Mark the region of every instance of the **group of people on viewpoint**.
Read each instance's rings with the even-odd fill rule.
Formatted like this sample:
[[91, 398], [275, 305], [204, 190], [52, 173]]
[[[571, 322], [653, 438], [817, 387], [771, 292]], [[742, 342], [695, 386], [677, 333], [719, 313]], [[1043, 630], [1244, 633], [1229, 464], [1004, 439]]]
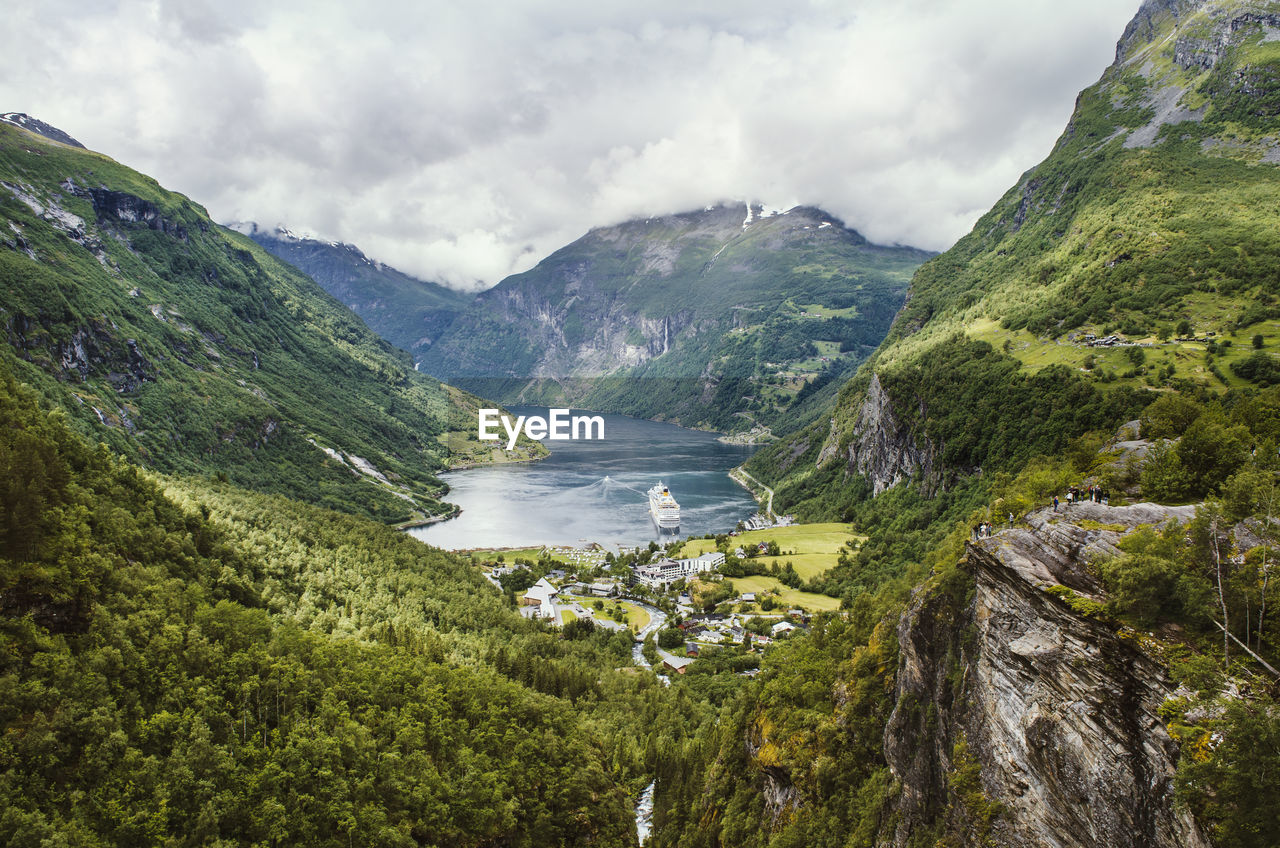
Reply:
[[[1069, 487], [1065, 497], [1066, 506], [1081, 503], [1086, 500], [1096, 503], [1109, 505], [1109, 494], [1101, 487], [1090, 485], [1084, 491], [1077, 487]], [[1053, 498], [1053, 508], [1056, 513], [1060, 505], [1060, 499], [1056, 494]]]
[[[1065, 494], [1065, 505], [1069, 506], [1087, 501], [1105, 505], [1109, 505], [1109, 493], [1101, 487], [1095, 485], [1091, 485], [1084, 489], [1077, 487], [1070, 487]], [[994, 531], [994, 526], [990, 521], [985, 521], [973, 526], [973, 540], [977, 540], [990, 537]], [[1054, 512], [1058, 512], [1062, 502], [1055, 493], [1052, 502]], [[1014, 524], [1014, 514], [1008, 513], [1008, 524], [1011, 529]]]
[[[994, 531], [994, 525], [990, 522], [983, 522], [974, 526], [973, 535], [974, 540], [990, 537]], [[1011, 529], [1014, 524], [1014, 517], [1012, 511], [1007, 516], [1008, 525]]]

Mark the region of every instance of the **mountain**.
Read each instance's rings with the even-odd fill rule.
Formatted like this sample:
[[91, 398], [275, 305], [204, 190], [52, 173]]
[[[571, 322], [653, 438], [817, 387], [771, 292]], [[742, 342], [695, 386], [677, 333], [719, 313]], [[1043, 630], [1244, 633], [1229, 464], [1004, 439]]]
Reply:
[[[842, 508], [813, 494], [845, 471], [869, 478], [876, 491], [913, 476], [943, 482], [957, 474], [1011, 467], [1035, 453], [1060, 449], [1072, 434], [1115, 419], [1100, 416], [1101, 405], [1132, 409], [1122, 390], [1183, 388], [1213, 391], [1279, 382], [1280, 237], [1272, 223], [1280, 214], [1280, 146], [1276, 134], [1280, 108], [1280, 60], [1274, 44], [1280, 17], [1271, 3], [1147, 2], [1121, 38], [1114, 63], [1096, 84], [1082, 92], [1067, 128], [1046, 160], [1025, 174], [953, 248], [919, 268], [902, 313], [857, 379], [845, 389], [829, 420], [755, 460], [757, 471], [784, 482], [781, 502], [818, 514]], [[1046, 394], [1077, 391], [1079, 402], [1053, 405]], [[889, 421], [897, 426], [872, 432], [871, 423]]]
[[754, 455], [747, 469], [775, 488], [775, 509], [850, 522], [860, 541], [846, 546], [836, 566], [804, 586], [841, 598], [843, 611], [766, 656], [757, 682], [662, 770], [657, 807], [662, 845], [1093, 846], [1275, 846], [1280, 838], [1273, 800], [1280, 787], [1280, 710], [1275, 699], [1280, 633], [1274, 622], [1280, 500], [1280, 272], [1280, 48], [1280, 3], [1243, 0], [1147, 0], [1122, 36], [1112, 65], [1079, 98], [1068, 127], [1045, 161], [1026, 173], [954, 247], [920, 267], [891, 331], [817, 422]]
[[419, 358], [469, 304], [473, 296], [430, 282], [420, 280], [369, 258], [356, 246], [301, 237], [280, 226], [269, 231], [252, 222], [230, 224], [236, 231], [248, 236], [278, 258], [300, 269], [364, 320], [373, 330], [396, 346]]
[[819, 408], [810, 399], [824, 387], [833, 390], [879, 341], [900, 306], [910, 273], [931, 254], [913, 248], [876, 246], [823, 211], [803, 206], [781, 213], [749, 203], [636, 221], [593, 230], [525, 272], [508, 278], [481, 295], [424, 354], [422, 370], [487, 397], [580, 406], [732, 431], [791, 426], [801, 408]]
[[84, 149], [84, 145], [63, 131], [24, 113], [16, 112], [0, 113], [0, 123], [6, 123], [32, 132], [54, 141], [74, 147]]
[[152, 468], [166, 472], [219, 474], [248, 487], [391, 520], [447, 512], [436, 472], [457, 461], [473, 461], [481, 453], [474, 442], [476, 399], [415, 372], [410, 358], [384, 342], [308, 277], [270, 255], [249, 239], [214, 224], [200, 206], [104, 156], [54, 139], [64, 135], [44, 125], [41, 133], [0, 122], [0, 272], [5, 343], [0, 352], [17, 376], [63, 410], [79, 431]]

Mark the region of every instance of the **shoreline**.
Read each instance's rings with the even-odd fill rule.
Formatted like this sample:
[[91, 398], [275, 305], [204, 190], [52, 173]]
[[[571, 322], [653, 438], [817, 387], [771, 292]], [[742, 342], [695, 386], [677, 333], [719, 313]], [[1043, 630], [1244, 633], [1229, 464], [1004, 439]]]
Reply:
[[452, 512], [445, 514], [429, 516], [417, 519], [411, 519], [407, 521], [395, 524], [389, 526], [398, 531], [405, 531], [419, 527], [428, 526], [450, 520], [462, 514], [462, 509], [456, 506]]
[[727, 445], [756, 447], [772, 443], [779, 440], [768, 427], [764, 427], [741, 433], [729, 434], [720, 434], [716, 440]]
[[[777, 521], [777, 515], [773, 512], [772, 505], [774, 494], [773, 490], [757, 480], [740, 465], [735, 467], [728, 472], [729, 477], [749, 492], [759, 507], [762, 507], [762, 514], [773, 521]], [[756, 487], [763, 490], [768, 495], [768, 504], [764, 504], [765, 496], [757, 493]]]
[[496, 467], [508, 465], [524, 464], [540, 462], [551, 457], [551, 452], [549, 447], [545, 456], [527, 457], [516, 459], [505, 460], [498, 462], [489, 461], [487, 462], [468, 462], [455, 465], [450, 465], [443, 473], [450, 473], [456, 471], [469, 470], [477, 468]]

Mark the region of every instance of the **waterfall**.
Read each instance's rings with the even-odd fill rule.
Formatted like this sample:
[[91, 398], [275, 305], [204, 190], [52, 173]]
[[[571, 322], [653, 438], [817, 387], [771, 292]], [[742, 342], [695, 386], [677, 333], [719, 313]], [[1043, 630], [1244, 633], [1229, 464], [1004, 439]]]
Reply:
[[652, 819], [654, 808], [654, 794], [656, 781], [651, 783], [644, 789], [636, 806], [636, 825], [638, 841], [641, 846], [645, 844], [650, 834], [652, 827]]

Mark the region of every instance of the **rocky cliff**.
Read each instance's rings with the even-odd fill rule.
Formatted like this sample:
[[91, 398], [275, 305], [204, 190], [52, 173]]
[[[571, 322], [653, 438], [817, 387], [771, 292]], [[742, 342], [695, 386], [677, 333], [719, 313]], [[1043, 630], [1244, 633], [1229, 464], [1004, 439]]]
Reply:
[[901, 621], [896, 706], [885, 733], [885, 757], [904, 790], [897, 806], [901, 818], [891, 844], [904, 847], [914, 829], [943, 820], [950, 832], [967, 832], [973, 845], [989, 838], [1001, 846], [1071, 848], [1209, 845], [1193, 818], [1173, 806], [1173, 779], [1178, 753], [1157, 712], [1172, 688], [1161, 663], [1144, 653], [1142, 634], [1112, 626], [1081, 612], [1100, 590], [1087, 565], [1093, 558], [1116, 552], [1115, 541], [1134, 527], [1188, 521], [1195, 509], [1142, 504], [1121, 508], [1087, 503], [1056, 514], [1049, 508], [1027, 515], [1027, 527], [1011, 528], [967, 545], [963, 567], [972, 579], [972, 591], [963, 597], [923, 591]]
[[926, 437], [917, 438], [908, 422], [918, 416], [919, 409], [908, 417], [896, 412], [892, 400], [884, 389], [877, 375], [873, 374], [851, 427], [846, 430], [832, 417], [829, 432], [816, 462], [820, 467], [838, 455], [845, 461], [845, 474], [860, 474], [871, 482], [876, 495], [905, 481], [919, 479], [933, 483], [935, 461], [938, 451]]

